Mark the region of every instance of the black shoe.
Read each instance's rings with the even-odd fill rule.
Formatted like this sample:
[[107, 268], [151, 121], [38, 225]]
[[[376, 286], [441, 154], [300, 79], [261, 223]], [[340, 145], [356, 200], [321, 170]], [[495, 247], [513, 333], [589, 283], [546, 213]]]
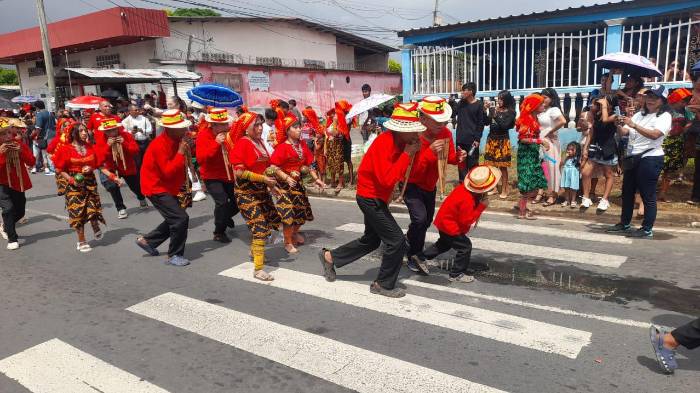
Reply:
[[627, 237], [634, 238], [653, 238], [653, 232], [651, 229], [647, 230], [643, 228], [640, 228], [628, 234]]
[[407, 264], [409, 269], [415, 272], [419, 273], [423, 275], [429, 275], [429, 270], [427, 264], [417, 256], [413, 255], [414, 256], [411, 256]]
[[336, 280], [336, 274], [334, 266], [332, 263], [328, 263], [325, 258], [325, 253], [330, 250], [322, 248], [318, 255], [323, 268], [324, 273], [323, 274], [327, 282], [332, 282]]
[[386, 289], [380, 286], [377, 282], [373, 282], [370, 286], [370, 291], [372, 294], [376, 294], [392, 298], [397, 298], [404, 297], [406, 294], [404, 290], [396, 287], [392, 289]]
[[226, 244], [231, 243], [231, 239], [224, 233], [225, 234], [214, 234], [213, 239], [214, 241]]
[[605, 230], [605, 232], [612, 233], [631, 232], [631, 227], [628, 223], [627, 225], [620, 223], [618, 223], [614, 225], [609, 227]]

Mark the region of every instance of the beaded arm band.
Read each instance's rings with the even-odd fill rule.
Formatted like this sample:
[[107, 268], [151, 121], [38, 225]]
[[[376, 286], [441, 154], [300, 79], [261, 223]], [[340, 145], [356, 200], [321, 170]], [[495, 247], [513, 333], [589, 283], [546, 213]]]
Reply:
[[253, 172], [247, 170], [242, 173], [241, 178], [244, 179], [254, 182], [260, 182], [258, 183], [264, 182], [265, 178], [265, 176], [260, 174], [257, 174]]

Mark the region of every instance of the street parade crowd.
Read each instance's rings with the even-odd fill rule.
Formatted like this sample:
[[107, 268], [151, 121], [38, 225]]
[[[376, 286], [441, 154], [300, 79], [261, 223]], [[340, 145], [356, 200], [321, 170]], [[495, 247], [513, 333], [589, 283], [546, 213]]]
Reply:
[[[122, 193], [125, 185], [136, 197], [141, 208], [154, 207], [164, 220], [151, 231], [134, 238], [136, 246], [151, 256], [160, 256], [159, 247], [168, 240], [167, 263], [176, 267], [189, 265], [186, 253], [189, 219], [187, 207], [210, 196], [214, 203], [213, 242], [231, 243], [225, 231], [234, 226], [233, 217], [240, 213], [250, 232], [250, 255], [254, 263], [253, 278], [267, 282], [275, 279], [265, 268], [265, 247], [279, 237], [290, 255], [306, 244], [302, 226], [315, 218], [305, 187], [344, 189], [346, 180], [357, 186], [356, 202], [364, 216], [365, 230], [361, 237], [334, 249], [321, 249], [319, 258], [325, 280], [335, 282], [337, 270], [384, 246], [379, 271], [370, 286], [371, 293], [397, 298], [406, 294], [396, 283], [405, 257], [410, 270], [423, 275], [430, 275], [428, 261], [452, 249], [457, 254], [448, 275], [451, 282], [468, 283], [475, 279], [468, 272], [472, 246], [468, 235], [489, 205], [490, 194], [505, 199], [509, 193], [508, 169], [512, 160], [509, 129], [516, 128], [518, 143], [516, 156], [519, 219], [536, 219], [528, 205], [539, 202], [550, 206], [563, 199], [562, 206], [576, 208], [579, 195], [584, 209], [592, 205], [591, 193], [599, 181], [605, 186], [597, 208], [606, 211], [615, 171], [623, 173], [621, 221], [607, 230], [639, 237], [651, 237], [656, 214], [657, 184], [662, 173], [661, 199], [687, 161], [686, 145], [699, 131], [696, 115], [700, 110], [700, 77], [695, 76], [693, 89], [675, 89], [669, 93], [662, 85], [644, 87], [640, 78], [629, 76], [623, 89], [611, 91], [607, 75], [577, 123], [582, 140], [565, 145], [563, 157], [556, 132], [566, 124], [556, 90], [550, 88], [524, 98], [517, 113], [513, 96], [507, 91], [500, 92], [493, 108], [476, 98], [476, 85], [465, 83], [459, 103], [435, 96], [393, 106], [390, 114], [374, 109], [362, 124], [364, 138], [371, 141], [354, 177], [350, 137], [353, 118], [346, 118], [353, 105], [342, 99], [319, 116], [318, 108], [297, 108], [295, 101], [273, 100], [261, 115], [241, 105], [233, 111], [215, 106], [187, 107], [179, 97], [171, 97], [162, 105], [156, 105], [155, 93], [141, 100], [114, 105], [105, 99], [96, 110], [47, 112], [42, 101], [24, 109], [20, 117], [0, 117], [0, 206], [2, 210], [2, 234], [10, 251], [20, 248], [16, 225], [25, 215], [26, 193], [32, 186], [30, 173], [43, 172], [55, 178], [56, 193], [64, 198], [70, 226], [75, 232], [77, 252], [90, 252], [86, 225], [97, 242], [102, 238], [105, 221], [98, 184], [102, 185], [113, 201], [119, 220], [128, 216]], [[651, 334], [661, 365], [668, 371], [675, 367], [673, 351], [679, 344], [691, 348], [700, 345], [700, 324], [697, 320], [668, 334], [653, 328]], [[411, 222], [405, 236], [388, 207], [398, 197], [408, 208]], [[444, 192], [448, 165], [457, 167], [460, 182], [436, 209], [436, 192]], [[633, 231], [630, 226], [636, 201], [645, 215], [641, 228]], [[432, 224], [440, 231], [438, 241], [426, 246], [426, 232]], [[481, 165], [479, 146], [485, 124], [490, 129]], [[689, 203], [699, 202], [697, 163], [694, 192]], [[369, 97], [372, 89], [365, 84], [362, 95]], [[456, 139], [448, 126], [456, 123]]]

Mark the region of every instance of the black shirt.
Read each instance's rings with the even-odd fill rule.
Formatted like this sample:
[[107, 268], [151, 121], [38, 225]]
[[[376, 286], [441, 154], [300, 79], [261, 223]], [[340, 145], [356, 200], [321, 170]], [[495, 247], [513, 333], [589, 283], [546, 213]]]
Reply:
[[510, 109], [503, 111], [498, 111], [492, 108], [490, 118], [491, 116], [491, 121], [489, 133], [489, 137], [493, 139], [505, 139], [509, 137], [509, 130], [513, 128], [515, 124], [515, 118], [516, 116], [514, 111]]
[[465, 99], [461, 99], [457, 107], [457, 127], [456, 138], [457, 144], [467, 146], [472, 145], [476, 141], [480, 141], [483, 133], [484, 125], [484, 113], [483, 104], [479, 99], [469, 104]]

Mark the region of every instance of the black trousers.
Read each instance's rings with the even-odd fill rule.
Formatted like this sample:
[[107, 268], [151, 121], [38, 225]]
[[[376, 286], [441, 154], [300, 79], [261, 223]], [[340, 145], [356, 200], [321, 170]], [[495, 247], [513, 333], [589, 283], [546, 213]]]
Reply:
[[6, 185], [0, 185], [0, 207], [2, 211], [3, 228], [8, 237], [8, 242], [17, 242], [18, 238], [16, 231], [16, 223], [25, 216], [26, 198], [24, 193], [12, 189]]
[[[465, 163], [466, 164], [464, 168], [461, 167], [458, 169], [460, 182], [462, 182], [466, 176], [466, 175], [471, 169], [479, 164], [479, 157], [480, 151], [479, 147], [475, 148], [473, 153], [467, 156]], [[472, 145], [467, 145], [459, 144], [457, 146], [468, 153], [472, 147]]]
[[183, 256], [188, 232], [189, 217], [185, 209], [181, 207], [176, 197], [172, 195], [163, 193], [150, 196], [149, 199], [153, 205], [165, 220], [151, 232], [143, 236], [150, 246], [156, 248], [162, 244], [165, 240], [170, 239], [168, 252], [168, 256], [171, 257], [176, 255]]
[[234, 184], [230, 182], [226, 182], [219, 180], [205, 180], [206, 189], [211, 196], [215, 203], [214, 214], [214, 226], [215, 224], [214, 234], [224, 234], [227, 228], [232, 221], [232, 217], [239, 212], [234, 193]]
[[677, 328], [671, 332], [671, 334], [679, 344], [688, 349], [694, 349], [700, 346], [700, 318], [699, 318]]
[[438, 241], [423, 251], [419, 256], [422, 260], [431, 260], [435, 258], [439, 255], [453, 249], [456, 251], [455, 259], [449, 274], [452, 277], [457, 277], [462, 273], [466, 273], [470, 260], [472, 249], [472, 244], [470, 240], [466, 235], [452, 236], [440, 231]]
[[[126, 209], [120, 187], [115, 183], [110, 180], [100, 172], [100, 179], [103, 186], [110, 194], [114, 203], [115, 207], [118, 211], [121, 210]], [[145, 196], [141, 194], [139, 174], [129, 176], [122, 177], [129, 188], [136, 196], [139, 201], [144, 200]]]
[[695, 163], [695, 168], [694, 172], [691, 199], [692, 200], [700, 202], [700, 165], [697, 164], [700, 160], [700, 150], [696, 150], [695, 159], [696, 165]]
[[139, 147], [139, 152], [136, 156], [135, 159], [137, 168], [140, 170], [143, 159], [143, 157], [147, 148], [150, 143], [150, 139], [147, 139], [143, 141], [136, 141]]
[[630, 170], [624, 171], [622, 189], [622, 200], [621, 223], [627, 225], [631, 223], [634, 207], [635, 193], [639, 192], [644, 205], [644, 217], [642, 223], [642, 228], [646, 230], [651, 230], [655, 222], [657, 213], [657, 194], [656, 190], [660, 174], [664, 164], [664, 156], [643, 157], [636, 168]]
[[408, 228], [407, 237], [409, 246], [408, 255], [409, 259], [412, 255], [416, 255], [424, 249], [426, 233], [430, 226], [434, 217], [436, 191], [429, 192], [422, 189], [415, 184], [409, 183], [404, 194], [404, 201], [408, 209], [411, 222]]
[[356, 200], [364, 216], [365, 231], [363, 236], [331, 251], [333, 262], [336, 267], [342, 267], [355, 261], [375, 250], [384, 242], [385, 248], [376, 282], [385, 289], [394, 289], [407, 247], [405, 236], [389, 210], [387, 204], [381, 200], [365, 198], [357, 196]]

